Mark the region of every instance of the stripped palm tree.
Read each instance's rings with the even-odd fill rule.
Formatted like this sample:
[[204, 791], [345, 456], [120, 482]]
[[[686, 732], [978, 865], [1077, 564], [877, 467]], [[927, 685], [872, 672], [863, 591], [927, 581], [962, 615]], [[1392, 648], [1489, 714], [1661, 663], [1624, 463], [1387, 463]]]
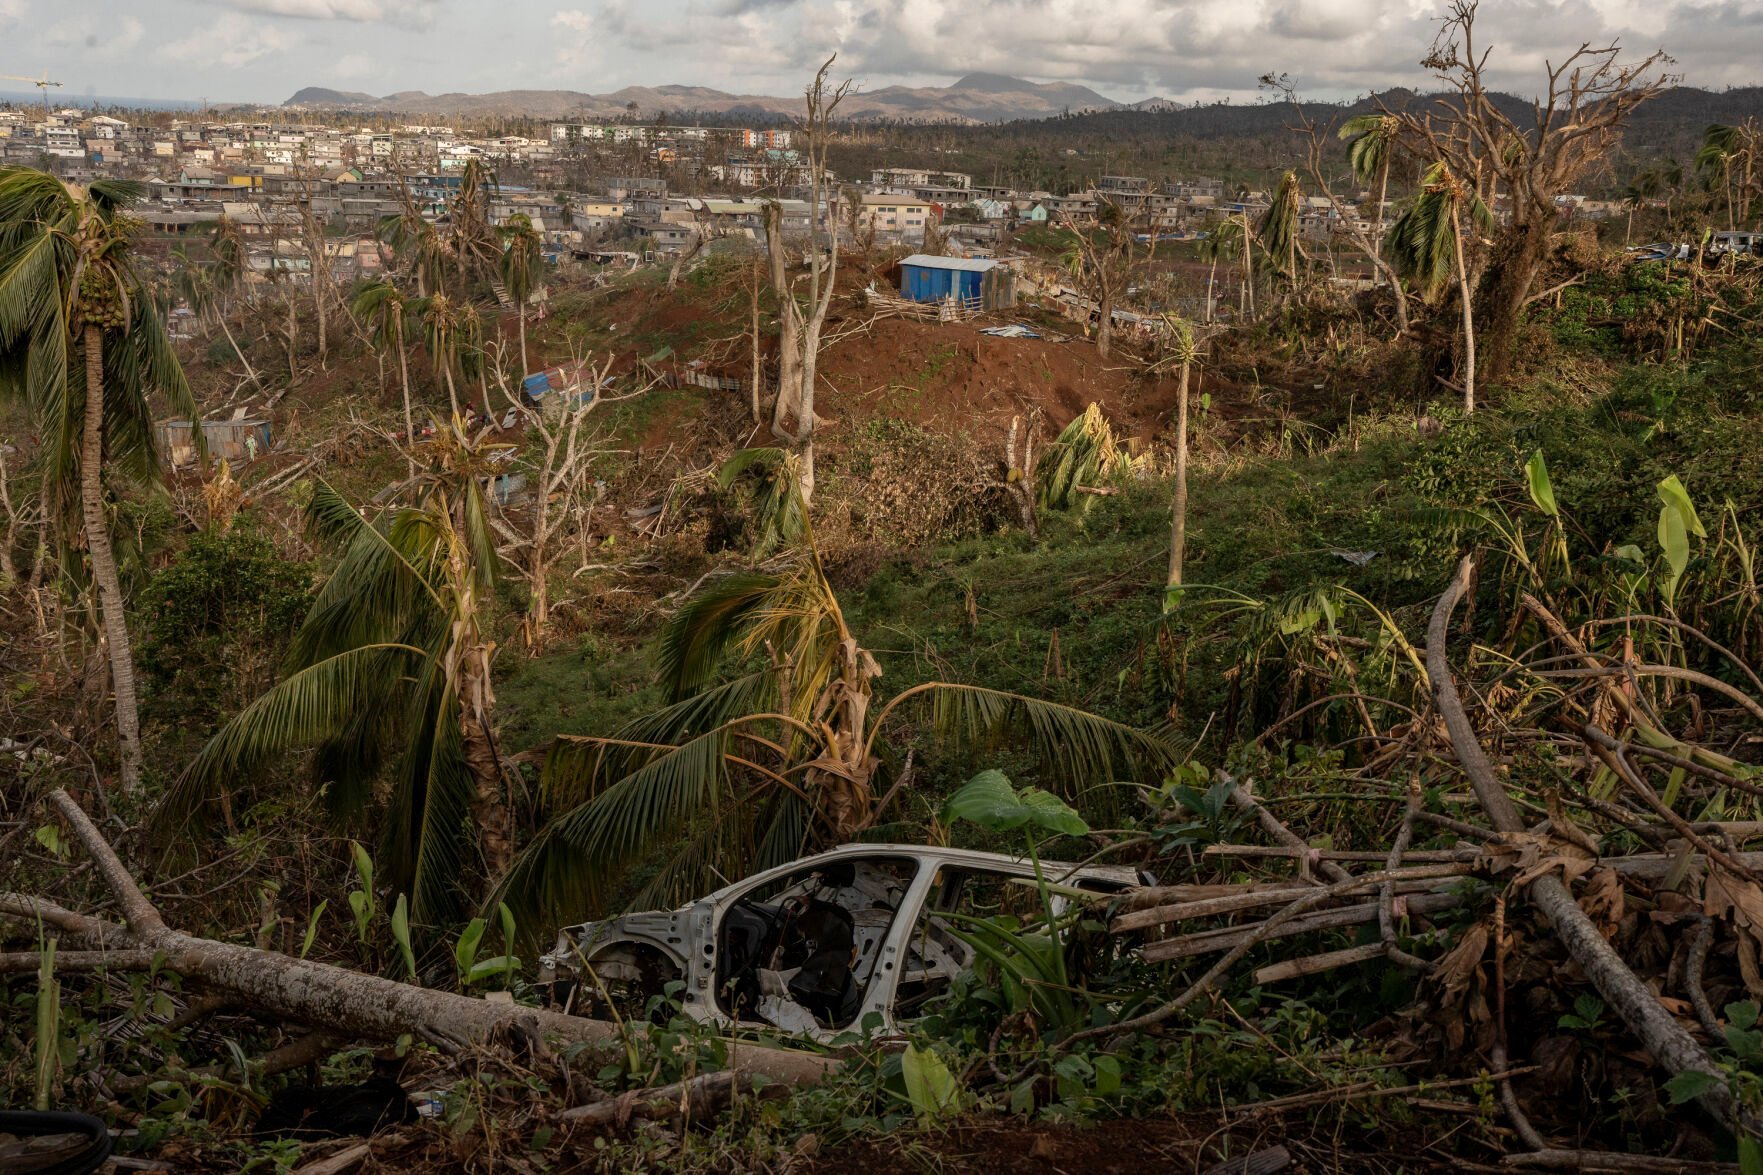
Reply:
[[1200, 259], [1209, 263], [1206, 322], [1211, 323], [1215, 317], [1215, 282], [1218, 265], [1221, 260], [1228, 261], [1234, 258], [1238, 249], [1242, 248], [1245, 239], [1243, 225], [1236, 220], [1226, 219], [1212, 225], [1199, 242], [1198, 249]]
[[498, 234], [491, 222], [490, 200], [498, 188], [494, 173], [478, 158], [470, 158], [462, 170], [459, 189], [448, 204], [448, 247], [459, 269], [462, 290], [471, 288], [474, 278], [493, 286], [499, 279], [498, 272], [503, 250]]
[[784, 496], [773, 501], [802, 540], [759, 566], [709, 581], [668, 620], [659, 644], [659, 671], [670, 704], [605, 737], [559, 736], [550, 747], [541, 776], [540, 804], [549, 820], [516, 861], [496, 893], [534, 925], [605, 902], [608, 880], [641, 860], [665, 860], [636, 900], [671, 903], [713, 883], [854, 838], [879, 821], [909, 782], [909, 770], [896, 768], [884, 740], [906, 715], [929, 703], [929, 728], [946, 747], [989, 745], [1009, 734], [1015, 746], [1037, 753], [1050, 776], [1067, 792], [1124, 775], [1156, 779], [1183, 757], [1162, 733], [1149, 733], [1070, 707], [983, 687], [936, 681], [917, 683], [883, 702], [875, 693], [880, 667], [851, 629], [827, 578], [798, 494], [792, 453], [765, 457]]
[[[363, 284], [356, 293], [352, 305], [354, 314], [367, 321], [374, 344], [381, 349], [395, 349], [399, 365], [406, 446], [415, 440], [408, 368], [406, 300], [394, 283], [385, 279], [376, 279]], [[414, 457], [407, 456], [411, 473], [415, 473]]]
[[405, 311], [414, 316], [420, 324], [424, 344], [434, 371], [443, 378], [448, 391], [451, 415], [460, 416], [460, 405], [457, 387], [457, 378], [468, 373], [473, 342], [469, 337], [470, 323], [476, 317], [465, 314], [470, 307], [458, 302], [443, 293], [436, 293], [408, 304]]
[[1386, 114], [1370, 113], [1347, 119], [1338, 132], [1338, 138], [1348, 141], [1348, 162], [1356, 177], [1362, 182], [1369, 184], [1375, 180], [1377, 189], [1376, 210], [1373, 217], [1372, 239], [1376, 246], [1379, 259], [1384, 255], [1383, 238], [1383, 220], [1388, 191], [1388, 179], [1396, 147], [1396, 136], [1399, 125], [1398, 119]]
[[1655, 169], [1638, 174], [1624, 189], [1624, 202], [1627, 206], [1624, 245], [1632, 244], [1632, 229], [1635, 212], [1657, 196], [1662, 183], [1661, 174]]
[[424, 217], [406, 192], [404, 210], [381, 218], [377, 230], [377, 238], [392, 248], [395, 263], [413, 279], [418, 297], [426, 297], [445, 290], [445, 270], [449, 257], [445, 242], [436, 227]]
[[409, 898], [412, 920], [433, 928], [454, 920], [475, 896], [470, 878], [493, 879], [507, 865], [511, 845], [505, 782], [494, 738], [491, 663], [495, 646], [485, 629], [485, 612], [500, 567], [482, 488], [491, 471], [486, 452], [473, 445], [456, 418], [434, 443], [435, 460], [417, 505], [395, 509], [370, 522], [326, 483], [319, 482], [307, 511], [308, 527], [319, 540], [341, 547], [344, 553], [292, 643], [283, 679], [216, 733], [176, 782], [154, 814], [162, 835], [185, 829], [230, 804], [229, 789], [260, 775], [298, 748], [314, 748], [313, 776], [334, 819], [351, 824], [374, 814], [377, 781], [391, 774], [380, 834], [386, 879]]
[[527, 345], [526, 316], [528, 302], [537, 284], [543, 265], [542, 242], [529, 217], [524, 214], [515, 214], [502, 230], [505, 243], [500, 264], [501, 281], [514, 305], [517, 317], [522, 378], [530, 372]]
[[1257, 224], [1255, 234], [1264, 253], [1272, 263], [1276, 273], [1285, 278], [1295, 292], [1299, 284], [1300, 270], [1299, 261], [1305, 257], [1299, 242], [1302, 193], [1296, 172], [1288, 170], [1281, 177], [1268, 208]]
[[195, 402], [168, 337], [160, 308], [131, 262], [135, 226], [125, 209], [144, 192], [139, 184], [105, 180], [83, 187], [28, 168], [0, 168], [0, 387], [23, 393], [42, 431], [50, 509], [65, 519], [77, 508], [99, 605], [115, 700], [121, 785], [131, 791], [139, 781], [141, 762], [136, 684], [122, 589], [111, 533], [106, 481], [155, 485], [162, 475], [154, 444], [148, 395], [164, 394], [177, 414], [190, 420], [199, 450], [202, 443]]
[[1433, 164], [1421, 179], [1421, 190], [1410, 207], [1391, 229], [1391, 248], [1398, 272], [1412, 280], [1425, 296], [1432, 298], [1455, 274], [1461, 303], [1464, 338], [1463, 384], [1465, 412], [1473, 412], [1476, 405], [1476, 346], [1471, 289], [1473, 282], [1467, 265], [1464, 238], [1465, 231], [1492, 231], [1495, 219], [1473, 185], [1441, 162]]

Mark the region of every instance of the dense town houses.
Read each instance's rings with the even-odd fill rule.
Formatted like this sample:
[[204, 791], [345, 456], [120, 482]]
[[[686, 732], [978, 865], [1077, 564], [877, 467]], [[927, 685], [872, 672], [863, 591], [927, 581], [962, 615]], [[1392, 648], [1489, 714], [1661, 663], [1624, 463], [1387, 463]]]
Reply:
[[[115, 175], [143, 181], [151, 194], [138, 213], [150, 232], [172, 237], [204, 231], [224, 216], [252, 243], [256, 270], [299, 274], [315, 251], [291, 246], [311, 217], [328, 238], [324, 253], [343, 280], [383, 264], [373, 237], [381, 221], [414, 208], [427, 217], [440, 216], [472, 160], [499, 177], [489, 209], [497, 226], [524, 215], [540, 234], [549, 256], [662, 255], [691, 251], [708, 239], [763, 237], [765, 201], [779, 201], [785, 233], [805, 233], [814, 219], [857, 242], [919, 249], [931, 244], [955, 255], [986, 256], [1010, 229], [1036, 225], [1084, 226], [1111, 205], [1144, 235], [1199, 236], [1222, 219], [1256, 218], [1268, 207], [1267, 192], [1237, 189], [1210, 177], [1099, 176], [1089, 187], [1061, 193], [978, 185], [970, 174], [937, 168], [893, 166], [837, 181], [818, 207], [808, 205], [808, 164], [788, 129], [556, 122], [545, 132], [478, 134], [455, 126], [418, 124], [360, 126], [159, 118], [136, 125], [113, 115], [44, 107], [0, 110], [0, 162], [45, 167], [73, 181]], [[1392, 223], [1364, 192], [1336, 200], [1308, 194], [1299, 210], [1300, 233], [1313, 242]], [[1617, 203], [1568, 195], [1561, 200], [1570, 216], [1596, 219], [1622, 214]]]

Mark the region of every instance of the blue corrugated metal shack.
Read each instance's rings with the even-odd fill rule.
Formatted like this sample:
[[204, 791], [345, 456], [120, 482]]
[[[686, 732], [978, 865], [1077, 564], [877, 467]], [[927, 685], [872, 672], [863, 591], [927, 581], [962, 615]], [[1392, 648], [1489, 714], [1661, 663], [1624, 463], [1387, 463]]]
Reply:
[[997, 266], [997, 261], [989, 259], [971, 259], [925, 255], [913, 255], [901, 260], [901, 293], [907, 299], [919, 302], [940, 302], [953, 295], [960, 301], [977, 301], [981, 299], [986, 274]]

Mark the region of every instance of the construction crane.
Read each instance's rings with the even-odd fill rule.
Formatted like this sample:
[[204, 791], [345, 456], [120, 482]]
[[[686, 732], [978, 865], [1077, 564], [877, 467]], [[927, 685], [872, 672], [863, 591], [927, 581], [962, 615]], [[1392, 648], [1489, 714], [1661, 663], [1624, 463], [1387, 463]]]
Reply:
[[0, 80], [7, 80], [29, 82], [38, 87], [43, 99], [45, 113], [46, 117], [49, 110], [49, 102], [48, 89], [52, 87], [57, 88], [62, 87], [63, 83], [59, 81], [48, 80], [46, 70], [41, 78], [36, 78], [18, 75], [0, 75]]

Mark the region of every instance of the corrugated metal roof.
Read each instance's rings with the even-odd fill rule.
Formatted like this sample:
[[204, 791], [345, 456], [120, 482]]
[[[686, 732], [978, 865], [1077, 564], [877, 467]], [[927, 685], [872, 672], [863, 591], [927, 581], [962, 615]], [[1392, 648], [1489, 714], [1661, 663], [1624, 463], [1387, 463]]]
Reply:
[[899, 263], [903, 266], [916, 266], [924, 268], [973, 272], [984, 272], [996, 267], [998, 261], [987, 259], [972, 259], [925, 255], [912, 255], [905, 258]]

